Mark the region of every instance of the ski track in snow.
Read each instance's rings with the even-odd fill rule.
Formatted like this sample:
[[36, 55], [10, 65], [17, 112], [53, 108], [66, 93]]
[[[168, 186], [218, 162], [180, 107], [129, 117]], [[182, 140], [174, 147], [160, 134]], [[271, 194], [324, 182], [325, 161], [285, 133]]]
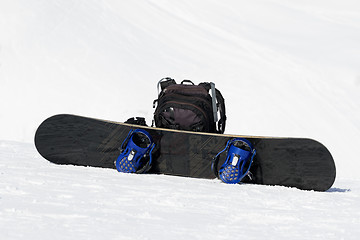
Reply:
[[333, 187], [326, 192], [303, 191], [293, 188], [274, 186], [248, 185], [226, 185], [217, 180], [194, 179], [161, 175], [143, 175], [123, 174], [111, 169], [57, 165], [51, 163], [39, 156], [32, 144], [0, 141], [0, 231], [3, 239], [138, 239], [226, 239], [242, 237], [249, 239], [307, 239], [357, 239], [360, 233], [359, 227], [360, 221], [360, 180], [337, 179]]

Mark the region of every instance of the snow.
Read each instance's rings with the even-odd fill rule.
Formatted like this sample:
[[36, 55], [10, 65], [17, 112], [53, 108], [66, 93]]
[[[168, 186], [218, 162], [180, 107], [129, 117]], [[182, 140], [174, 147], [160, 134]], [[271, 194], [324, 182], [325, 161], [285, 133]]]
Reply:
[[[226, 239], [240, 237], [251, 239], [358, 239], [360, 235], [360, 198], [359, 157], [360, 115], [360, 2], [353, 0], [336, 1], [314, 0], [296, 1], [274, 0], [237, 1], [187, 0], [180, 1], [146, 0], [131, 1], [101, 0], [72, 0], [66, 1], [46, 0], [2, 0], [0, 4], [0, 229], [1, 239], [85, 239]], [[213, 81], [223, 94], [226, 102], [228, 119], [226, 133], [314, 138], [326, 145], [334, 157], [337, 168], [337, 178], [331, 190], [322, 193], [283, 187], [244, 185], [225, 185], [216, 180], [205, 180], [163, 176], [119, 174], [114, 170], [54, 165], [41, 158], [34, 148], [33, 139], [37, 126], [46, 118], [57, 113], [70, 113], [92, 117], [121, 121], [133, 116], [143, 116], [151, 123], [157, 81], [168, 76], [177, 80], [190, 79], [196, 82]]]
[[120, 174], [113, 170], [87, 167], [64, 166], [54, 165], [38, 156], [32, 144], [2, 141], [0, 145], [0, 205], [0, 231], [3, 239], [114, 239], [229, 239], [236, 236], [244, 236], [248, 239], [305, 239], [356, 239], [360, 233], [359, 227], [360, 219], [359, 203], [360, 181], [351, 179], [341, 179], [327, 192], [304, 191], [293, 188], [253, 185], [226, 185], [217, 180], [206, 180], [157, 175], [142, 175]]

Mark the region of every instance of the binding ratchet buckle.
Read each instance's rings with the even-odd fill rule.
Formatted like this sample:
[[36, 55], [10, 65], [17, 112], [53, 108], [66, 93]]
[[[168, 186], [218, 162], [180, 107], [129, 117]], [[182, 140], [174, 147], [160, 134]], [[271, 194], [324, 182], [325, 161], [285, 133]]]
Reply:
[[140, 129], [134, 129], [136, 130], [131, 130], [126, 138], [123, 142], [120, 149], [120, 154], [115, 163], [116, 168], [119, 172], [130, 173], [144, 173], [148, 171], [151, 167], [152, 161], [152, 152], [154, 149], [155, 145], [151, 136], [147, 131]]
[[[251, 143], [247, 140], [243, 138], [233, 138], [235, 139], [230, 139], [227, 143], [225, 148], [216, 155], [213, 159], [212, 165], [212, 169], [217, 177], [221, 179], [224, 183], [231, 183], [233, 184], [238, 183], [248, 174], [254, 158], [256, 151], [253, 147]], [[227, 151], [227, 156], [225, 161], [218, 172], [217, 167], [219, 161], [220, 155], [225, 151]]]

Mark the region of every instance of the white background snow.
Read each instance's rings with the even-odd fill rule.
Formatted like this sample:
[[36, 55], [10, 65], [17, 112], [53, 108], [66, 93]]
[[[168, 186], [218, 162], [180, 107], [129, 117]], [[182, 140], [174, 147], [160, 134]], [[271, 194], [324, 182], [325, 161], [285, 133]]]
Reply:
[[[258, 239], [360, 239], [360, 150], [359, 146], [360, 130], [360, 2], [355, 0], [332, 1], [322, 0], [289, 1], [283, 0], [229, 0], [219, 1], [191, 0], [175, 1], [153, 0], [122, 1], [114, 0], [0, 0], [0, 239], [226, 239], [235, 238]], [[337, 180], [328, 192], [302, 191], [294, 188], [247, 185], [226, 185], [217, 180], [192, 179], [166, 176], [119, 174], [115, 170], [53, 165], [38, 155], [32, 140], [37, 127], [45, 118], [58, 113], [69, 113], [118, 121], [123, 121], [132, 116], [144, 116], [150, 124], [153, 112], [152, 102], [157, 96], [156, 81], [169, 76], [177, 80], [190, 79], [197, 83], [213, 81], [223, 94], [226, 102], [228, 119], [226, 133], [253, 135], [302, 137], [314, 138], [326, 145], [334, 157], [337, 168]]]

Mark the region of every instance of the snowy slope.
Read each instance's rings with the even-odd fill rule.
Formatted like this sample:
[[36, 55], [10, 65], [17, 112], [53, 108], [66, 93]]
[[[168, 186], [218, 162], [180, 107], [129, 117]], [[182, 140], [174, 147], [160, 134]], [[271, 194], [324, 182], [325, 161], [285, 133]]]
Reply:
[[123, 121], [132, 116], [145, 116], [150, 121], [153, 113], [152, 100], [156, 98], [156, 82], [163, 77], [170, 76], [180, 81], [186, 77], [196, 82], [213, 81], [222, 92], [227, 103], [228, 121], [227, 133], [278, 136], [294, 136], [315, 138], [329, 147], [336, 160], [340, 176], [356, 176], [352, 170], [360, 166], [354, 157], [360, 154], [356, 141], [360, 135], [360, 18], [360, 7], [357, 1], [346, 0], [339, 4], [335, 1], [302, 1], [298, 3], [279, 0], [267, 1], [216, 1], [190, 0], [173, 3], [165, 1], [139, 1], [128, 3], [113, 0], [99, 1], [42, 1], [10, 0], [0, 2], [0, 95], [1, 139], [31, 142], [37, 126], [48, 116], [59, 113], [71, 113], [113, 120]]
[[[0, 233], [8, 239], [21, 238], [106, 238], [143, 239], [149, 234], [149, 239], [187, 237], [196, 239], [240, 237], [248, 229], [247, 238], [277, 238], [290, 235], [291, 239], [317, 238], [322, 239], [356, 239], [359, 235], [359, 187], [360, 149], [358, 145], [360, 134], [360, 4], [357, 0], [334, 1], [318, 0], [293, 1], [277, 0], [229, 0], [223, 1], [187, 0], [181, 1], [143, 0], [134, 1], [96, 0], [1, 0], [0, 6]], [[308, 192], [280, 187], [254, 186], [227, 186], [216, 181], [197, 180], [162, 176], [125, 176], [109, 170], [52, 165], [39, 156], [33, 146], [33, 138], [36, 128], [45, 118], [57, 113], [70, 113], [119, 121], [123, 121], [132, 116], [145, 116], [149, 124], [152, 117], [152, 100], [156, 98], [156, 82], [167, 75], [179, 81], [185, 78], [195, 82], [214, 81], [225, 97], [228, 117], [226, 133], [257, 135], [311, 137], [326, 145], [334, 157], [337, 168], [337, 179], [332, 189], [325, 193]], [[225, 218], [230, 222], [228, 227], [224, 222]]]
[[217, 180], [205, 180], [166, 176], [120, 174], [113, 170], [70, 166], [61, 166], [45, 161], [37, 155], [33, 145], [29, 144], [1, 141], [0, 147], [0, 232], [3, 239], [184, 239], [229, 239], [233, 238], [264, 239], [358, 239], [360, 232], [358, 227], [360, 223], [360, 180], [341, 179], [327, 192], [303, 191], [291, 188], [254, 185], [226, 185]]

